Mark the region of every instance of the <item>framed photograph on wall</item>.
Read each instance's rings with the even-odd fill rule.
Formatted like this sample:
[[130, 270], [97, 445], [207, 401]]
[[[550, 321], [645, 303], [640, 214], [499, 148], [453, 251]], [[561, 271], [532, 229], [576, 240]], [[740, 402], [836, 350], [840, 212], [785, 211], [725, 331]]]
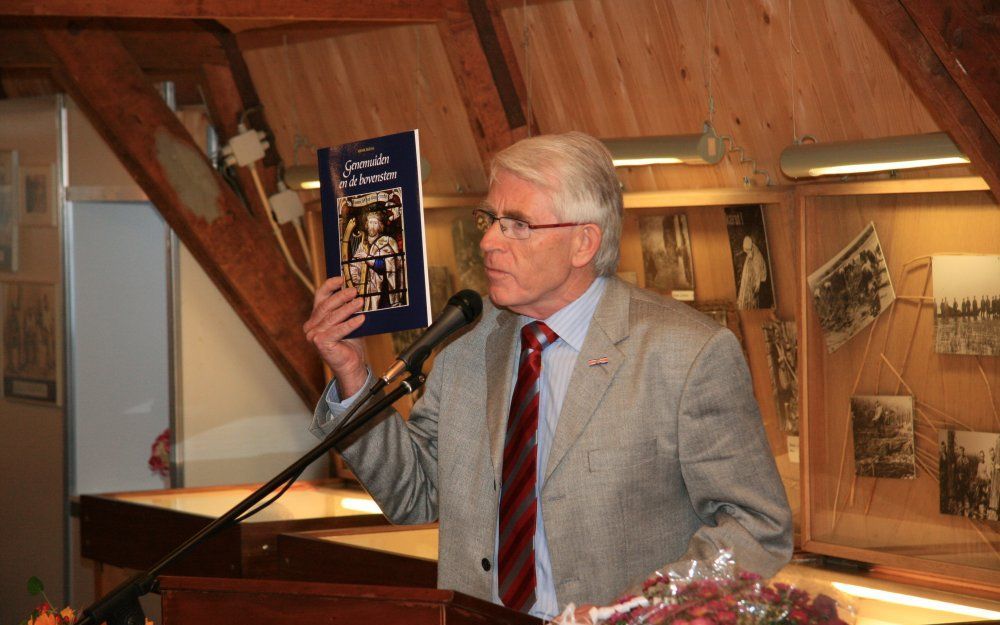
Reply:
[[677, 300], [689, 302], [695, 300], [695, 286], [689, 233], [686, 214], [644, 216], [639, 218], [639, 228], [642, 253], [645, 288], [668, 293]]
[[775, 307], [775, 298], [773, 286], [773, 273], [771, 266], [762, 205], [731, 205], [724, 208], [737, 292], [736, 307], [741, 310], [752, 309], [769, 309]]
[[55, 169], [52, 164], [46, 165], [25, 165], [21, 167], [19, 179], [20, 203], [20, 216], [21, 224], [27, 226], [56, 226], [56, 202]]
[[21, 282], [8, 282], [1, 285], [0, 296], [2, 304], [3, 394], [5, 398], [57, 405], [59, 401], [59, 375], [60, 361], [57, 345], [56, 286], [52, 284]]
[[728, 328], [737, 338], [745, 354], [746, 352], [746, 347], [741, 325], [741, 321], [734, 302], [730, 300], [709, 300], [707, 301], [697, 301], [687, 302], [694, 308], [713, 319], [722, 326]]
[[18, 205], [17, 201], [18, 179], [18, 152], [13, 150], [0, 150], [0, 272], [11, 273], [17, 271], [18, 247]]

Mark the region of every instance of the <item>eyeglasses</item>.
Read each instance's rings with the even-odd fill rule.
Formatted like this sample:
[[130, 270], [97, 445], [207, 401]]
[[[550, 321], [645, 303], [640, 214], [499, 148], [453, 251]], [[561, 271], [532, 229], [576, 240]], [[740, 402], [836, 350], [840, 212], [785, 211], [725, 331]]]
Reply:
[[528, 239], [532, 230], [539, 229], [545, 229], [584, 225], [584, 223], [574, 222], [547, 224], [530, 224], [523, 220], [510, 217], [501, 217], [480, 207], [472, 211], [479, 231], [486, 232], [495, 222], [499, 222], [501, 233], [508, 238], [520, 240]]

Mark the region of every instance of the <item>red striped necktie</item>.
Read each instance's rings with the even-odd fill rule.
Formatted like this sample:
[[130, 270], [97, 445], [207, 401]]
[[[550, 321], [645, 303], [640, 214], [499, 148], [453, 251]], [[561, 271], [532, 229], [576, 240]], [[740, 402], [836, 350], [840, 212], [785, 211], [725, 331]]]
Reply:
[[517, 378], [511, 402], [506, 432], [502, 469], [502, 480], [499, 521], [498, 576], [499, 596], [504, 605], [526, 613], [534, 604], [536, 582], [533, 543], [536, 525], [537, 503], [536, 499], [538, 410], [539, 406], [539, 381], [542, 351], [559, 338], [544, 322], [536, 321], [523, 327], [521, 333], [521, 352]]

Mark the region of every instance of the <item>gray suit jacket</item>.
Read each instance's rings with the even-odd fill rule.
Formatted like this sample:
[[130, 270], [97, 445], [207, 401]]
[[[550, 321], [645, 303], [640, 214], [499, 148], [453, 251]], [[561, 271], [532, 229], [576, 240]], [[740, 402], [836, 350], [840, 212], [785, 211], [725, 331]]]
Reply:
[[[792, 548], [791, 513], [765, 436], [744, 357], [733, 334], [686, 305], [611, 279], [593, 318], [562, 407], [540, 495], [558, 603], [606, 603], [655, 570], [675, 561], [713, 554], [716, 548], [730, 547], [743, 567], [769, 576], [789, 560]], [[393, 412], [342, 451], [345, 459], [393, 523], [422, 523], [440, 520], [439, 585], [490, 601], [492, 574], [482, 564], [493, 559], [503, 442], [519, 316], [487, 304], [479, 324], [438, 354], [423, 397], [417, 402], [407, 423]], [[318, 435], [332, 428], [326, 402], [319, 402], [313, 426]], [[588, 360], [607, 356], [608, 364], [588, 365]]]

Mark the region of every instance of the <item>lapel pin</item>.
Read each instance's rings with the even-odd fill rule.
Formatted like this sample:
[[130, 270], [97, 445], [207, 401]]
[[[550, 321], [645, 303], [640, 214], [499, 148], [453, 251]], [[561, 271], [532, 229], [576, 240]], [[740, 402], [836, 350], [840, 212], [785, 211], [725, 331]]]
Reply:
[[592, 366], [608, 364], [609, 361], [608, 357], [605, 356], [600, 358], [590, 359], [587, 362], [588, 366]]

